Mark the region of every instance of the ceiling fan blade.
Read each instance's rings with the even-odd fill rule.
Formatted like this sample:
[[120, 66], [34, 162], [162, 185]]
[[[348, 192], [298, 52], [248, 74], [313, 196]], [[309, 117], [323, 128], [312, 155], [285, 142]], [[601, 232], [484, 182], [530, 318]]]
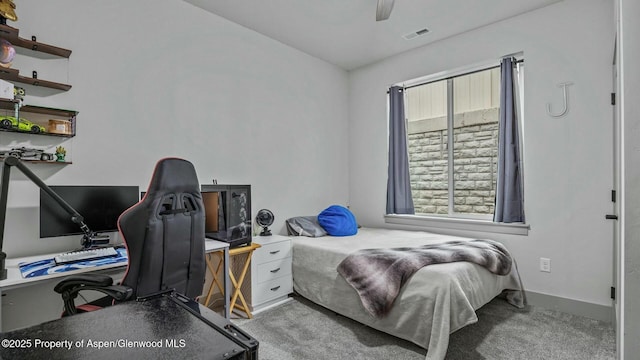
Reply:
[[393, 8], [394, 2], [396, 0], [378, 0], [376, 14], [376, 21], [380, 21], [387, 20], [389, 17]]

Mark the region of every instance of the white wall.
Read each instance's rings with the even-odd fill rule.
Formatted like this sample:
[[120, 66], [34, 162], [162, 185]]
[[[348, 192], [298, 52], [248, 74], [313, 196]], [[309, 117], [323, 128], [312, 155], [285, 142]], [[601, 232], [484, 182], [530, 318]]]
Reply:
[[[73, 50], [69, 60], [50, 60], [16, 59], [14, 66], [29, 76], [31, 63], [37, 64], [40, 78], [70, 83], [73, 87], [69, 92], [41, 98], [28, 97], [26, 103], [78, 110], [77, 135], [69, 145], [73, 164], [62, 167], [34, 164], [31, 168], [49, 184], [138, 185], [145, 190], [157, 159], [167, 156], [184, 157], [194, 163], [202, 183], [210, 183], [215, 178], [219, 183], [252, 184], [253, 216], [261, 208], [270, 208], [275, 215], [274, 233], [284, 233], [284, 219], [296, 215], [316, 214], [332, 203], [346, 203], [348, 199], [347, 116], [348, 77], [346, 71], [216, 16], [179, 0], [96, 1], [64, 0], [55, 2], [40, 0], [17, 3], [18, 22], [8, 24], [19, 29], [22, 37], [37, 36], [39, 41]], [[38, 189], [22, 177], [15, 175], [10, 188], [10, 201], [4, 248], [10, 257], [69, 250], [78, 244], [78, 239], [38, 239]]]
[[[387, 167], [387, 136], [386, 91], [391, 84], [500, 57], [522, 51], [525, 59], [524, 159], [526, 214], [531, 230], [527, 236], [481, 234], [485, 237], [503, 240], [516, 256], [525, 287], [530, 291], [601, 305], [611, 306], [609, 292], [613, 275], [612, 223], [603, 217], [612, 209], [610, 194], [612, 187], [612, 110], [609, 104], [609, 94], [612, 90], [612, 62], [614, 35], [613, 1], [608, 0], [566, 0], [557, 4], [435, 43], [351, 72], [349, 84], [350, 146], [350, 184], [349, 203], [363, 226], [385, 226], [383, 215], [385, 211]], [[556, 84], [570, 80], [575, 84], [569, 87], [569, 114], [558, 119], [547, 116], [545, 104], [551, 102], [556, 110], [562, 103], [562, 93]], [[539, 257], [552, 258], [552, 273], [539, 272]]]

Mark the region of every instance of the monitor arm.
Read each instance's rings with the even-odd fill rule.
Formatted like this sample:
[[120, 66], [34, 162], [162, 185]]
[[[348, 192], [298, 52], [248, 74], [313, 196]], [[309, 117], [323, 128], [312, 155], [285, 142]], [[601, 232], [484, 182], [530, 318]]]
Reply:
[[5, 262], [7, 254], [2, 251], [3, 246], [4, 232], [6, 217], [8, 191], [11, 167], [17, 167], [25, 176], [56, 201], [70, 216], [70, 220], [79, 226], [83, 233], [82, 244], [83, 248], [90, 248], [94, 243], [93, 238], [95, 235], [84, 222], [84, 218], [63, 199], [50, 188], [39, 178], [19, 159], [13, 156], [9, 156], [4, 159], [2, 171], [0, 194], [0, 280], [7, 279], [7, 271], [5, 267]]

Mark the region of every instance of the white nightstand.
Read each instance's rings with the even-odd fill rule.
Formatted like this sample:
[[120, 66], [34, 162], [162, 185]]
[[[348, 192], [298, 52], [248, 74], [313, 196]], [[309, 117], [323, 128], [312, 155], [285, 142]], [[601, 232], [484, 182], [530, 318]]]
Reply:
[[291, 238], [278, 235], [253, 237], [252, 241], [261, 245], [261, 247], [255, 250], [253, 256], [251, 264], [252, 268], [251, 282], [252, 284], [252, 305], [254, 314], [269, 307], [283, 303], [289, 299], [288, 295], [293, 292], [292, 273], [292, 257]]

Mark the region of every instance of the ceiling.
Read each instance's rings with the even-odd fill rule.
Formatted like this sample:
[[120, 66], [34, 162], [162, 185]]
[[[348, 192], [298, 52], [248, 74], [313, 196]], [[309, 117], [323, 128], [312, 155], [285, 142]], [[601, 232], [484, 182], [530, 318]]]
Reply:
[[[389, 20], [375, 22], [377, 0], [183, 0], [189, 3], [321, 59], [325, 60], [347, 70], [351, 70], [408, 50], [555, 3], [560, 0], [396, 0]], [[403, 36], [425, 28], [430, 30], [425, 34], [406, 41]]]

